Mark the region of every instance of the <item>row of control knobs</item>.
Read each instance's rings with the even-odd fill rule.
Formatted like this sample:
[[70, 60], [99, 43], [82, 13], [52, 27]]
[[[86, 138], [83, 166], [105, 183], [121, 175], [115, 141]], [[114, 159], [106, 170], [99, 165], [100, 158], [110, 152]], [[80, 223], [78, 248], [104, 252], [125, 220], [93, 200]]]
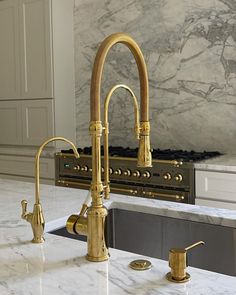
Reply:
[[[133, 172], [129, 169], [124, 170], [126, 171], [121, 171], [123, 170], [119, 168], [114, 171], [112, 168], [109, 168], [109, 173], [110, 175], [114, 174], [118, 176], [124, 175], [125, 176], [131, 177], [132, 176], [138, 178], [142, 176], [146, 178], [150, 178], [151, 177], [151, 173], [149, 171], [145, 171], [142, 173], [138, 170], [133, 171]], [[169, 181], [173, 179], [178, 182], [182, 182], [183, 181], [183, 177], [181, 174], [177, 174], [173, 176], [168, 172], [164, 174], [163, 177], [165, 180]], [[78, 165], [74, 167], [74, 170], [78, 171], [87, 172], [92, 172], [92, 168], [87, 168], [89, 167], [85, 165], [83, 166]], [[104, 173], [104, 169], [102, 166], [102, 173]]]
[[[151, 177], [151, 173], [148, 171], [146, 171], [142, 173], [138, 170], [135, 170], [133, 173], [130, 169], [126, 169], [123, 173], [122, 169], [119, 168], [114, 171], [112, 168], [109, 168], [109, 175], [114, 174], [118, 176], [124, 175], [127, 176], [132, 176], [137, 177], [137, 178], [142, 176], [146, 178], [150, 178]], [[88, 166], [84, 165], [85, 166], [76, 165], [74, 168], [74, 170], [78, 171], [87, 172], [92, 172], [92, 168], [88, 168]], [[104, 173], [104, 169], [102, 166], [102, 173]]]
[[[178, 174], [174, 175], [174, 177], [175, 181], [180, 182], [184, 181], [183, 180], [183, 176], [181, 174]], [[164, 174], [163, 178], [168, 181], [172, 180], [173, 177], [172, 176], [170, 173], [165, 173], [167, 174]]]

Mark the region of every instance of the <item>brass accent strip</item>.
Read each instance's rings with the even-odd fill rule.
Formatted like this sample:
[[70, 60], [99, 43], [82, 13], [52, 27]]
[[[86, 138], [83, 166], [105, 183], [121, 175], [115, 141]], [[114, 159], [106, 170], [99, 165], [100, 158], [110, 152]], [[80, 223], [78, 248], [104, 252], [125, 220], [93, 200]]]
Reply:
[[[182, 161], [172, 160], [164, 160], [152, 159], [152, 162], [163, 164], [170, 164], [177, 167], [183, 165], [183, 163]], [[138, 158], [124, 157], [115, 157], [112, 159], [119, 160], [136, 161], [137, 159]], [[56, 156], [63, 157], [74, 157], [74, 155], [73, 154], [63, 153], [59, 152], [61, 153], [57, 153]], [[81, 154], [81, 158], [84, 157], [93, 157], [90, 155]], [[103, 156], [102, 157], [103, 159]]]
[[156, 196], [158, 196], [168, 198], [173, 198], [177, 200], [183, 200], [186, 198], [182, 195], [174, 195], [165, 193], [153, 192], [147, 192], [143, 191], [143, 194], [146, 195], [153, 196], [151, 195]]
[[[177, 200], [183, 200], [186, 198], [182, 195], [175, 195], [164, 193], [151, 192], [147, 192], [143, 191], [143, 195], [152, 196], [152, 195], [167, 198], [173, 198]], [[86, 184], [81, 182], [76, 182], [70, 181], [58, 180], [57, 182], [59, 183], [78, 186], [90, 187], [90, 184]], [[135, 189], [129, 189], [114, 187], [112, 185], [111, 190], [112, 190], [124, 192], [133, 194], [137, 194], [139, 192]]]

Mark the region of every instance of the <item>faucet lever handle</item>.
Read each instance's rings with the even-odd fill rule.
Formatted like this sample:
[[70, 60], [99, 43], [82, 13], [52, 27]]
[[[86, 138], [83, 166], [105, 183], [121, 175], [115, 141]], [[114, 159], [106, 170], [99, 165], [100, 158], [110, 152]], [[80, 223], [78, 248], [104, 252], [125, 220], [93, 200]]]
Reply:
[[21, 202], [22, 210], [22, 218], [25, 217], [27, 211], [27, 207], [28, 203], [26, 200], [22, 200]]
[[26, 200], [22, 200], [21, 202], [22, 210], [22, 216], [21, 214], [22, 219], [24, 219], [29, 222], [30, 222], [33, 214], [32, 213], [28, 213], [27, 211], [27, 207], [28, 203]]

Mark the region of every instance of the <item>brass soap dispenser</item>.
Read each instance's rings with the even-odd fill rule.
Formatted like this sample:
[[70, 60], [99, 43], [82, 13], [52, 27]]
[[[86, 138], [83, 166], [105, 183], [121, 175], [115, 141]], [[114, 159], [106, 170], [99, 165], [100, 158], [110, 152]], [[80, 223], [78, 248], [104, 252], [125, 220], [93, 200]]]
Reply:
[[183, 249], [174, 248], [170, 249], [169, 254], [169, 265], [171, 269], [171, 272], [167, 273], [166, 277], [169, 281], [177, 283], [182, 283], [186, 282], [190, 280], [190, 276], [191, 275], [186, 272], [187, 262], [187, 251], [199, 245], [203, 245], [206, 244], [202, 241], [200, 241], [187, 247]]

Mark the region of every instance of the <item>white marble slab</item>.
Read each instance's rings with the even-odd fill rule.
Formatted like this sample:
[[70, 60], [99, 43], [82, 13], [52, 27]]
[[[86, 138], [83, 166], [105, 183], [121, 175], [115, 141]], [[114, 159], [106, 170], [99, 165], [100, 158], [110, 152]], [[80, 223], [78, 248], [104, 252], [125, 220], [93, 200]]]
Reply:
[[[39, 245], [31, 244], [32, 232], [29, 224], [20, 218], [20, 202], [23, 197], [29, 200], [29, 209], [33, 207], [34, 195], [34, 185], [30, 183], [19, 182], [11, 180], [0, 179], [0, 282], [0, 295], [52, 295], [99, 294], [103, 295], [108, 294], [116, 295], [123, 294], [175, 294], [188, 295], [235, 294], [236, 286], [236, 278], [188, 267], [188, 271], [192, 276], [192, 280], [188, 283], [179, 285], [166, 281], [164, 277], [169, 270], [167, 262], [153, 258], [149, 258], [153, 264], [153, 268], [145, 272], [136, 272], [128, 267], [129, 262], [142, 256], [113, 249], [110, 249], [111, 257], [108, 262], [98, 263], [90, 263], [83, 258], [86, 253], [86, 243], [56, 236], [49, 234], [45, 234], [46, 243]], [[79, 210], [77, 210], [88, 192], [81, 190], [64, 188], [47, 185], [41, 185], [41, 191], [43, 208], [46, 221], [55, 226], [54, 220], [65, 221], [64, 217]], [[185, 218], [185, 214], [196, 216], [202, 209], [202, 216], [198, 215], [200, 219], [208, 212], [206, 208], [202, 208], [198, 206], [182, 205], [173, 203], [133, 198], [116, 195], [111, 195], [111, 199], [106, 206], [110, 208], [124, 208], [131, 210], [139, 209], [154, 214], [158, 212], [168, 216], [174, 212], [181, 218]], [[230, 210], [216, 210], [215, 219], [223, 219]], [[214, 218], [208, 216], [210, 224]], [[236, 214], [233, 219], [236, 220]]]
[[224, 155], [210, 159], [196, 163], [194, 165], [195, 169], [200, 170], [218, 171], [221, 172], [229, 172], [236, 173], [236, 155], [234, 154], [226, 154]]

